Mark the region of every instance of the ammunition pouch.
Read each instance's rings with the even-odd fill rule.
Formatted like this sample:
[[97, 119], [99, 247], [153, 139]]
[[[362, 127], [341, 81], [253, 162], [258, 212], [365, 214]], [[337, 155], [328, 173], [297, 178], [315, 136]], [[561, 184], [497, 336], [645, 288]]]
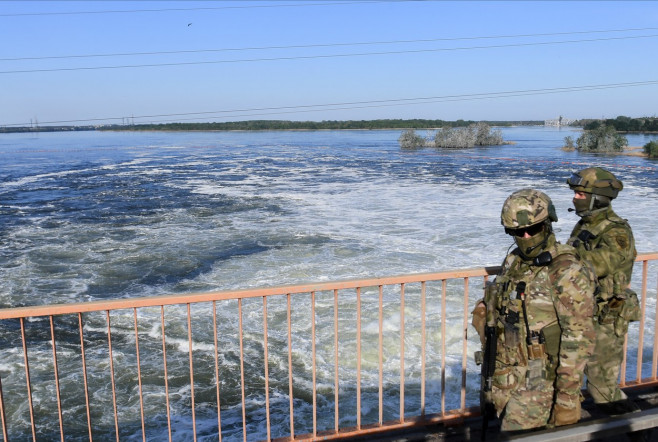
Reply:
[[620, 271], [613, 274], [612, 282], [613, 282], [613, 292], [616, 297], [624, 298], [625, 300], [627, 294], [626, 291], [628, 287], [630, 282], [627, 277], [625, 273]]
[[526, 387], [532, 389], [539, 388], [547, 382], [553, 382], [556, 377], [556, 369], [558, 358], [561, 334], [561, 330], [558, 323], [554, 322], [538, 332], [533, 332], [530, 341], [527, 345], [528, 365], [528, 370], [526, 374]]
[[518, 326], [518, 322], [517, 324], [506, 322], [504, 324], [504, 337], [505, 347], [512, 348], [516, 348], [519, 344], [521, 340], [520, 331]]
[[622, 310], [625, 300], [617, 298], [612, 298], [604, 302], [600, 300], [597, 303], [599, 308], [598, 311], [598, 323], [604, 325], [609, 324], [613, 324], [619, 316]]
[[545, 344], [542, 339], [540, 333], [533, 332], [533, 335], [528, 344], [526, 345], [528, 358], [528, 369], [526, 373], [526, 388], [531, 389], [537, 389], [546, 383], [547, 375], [547, 361]]
[[527, 360], [525, 356], [526, 353], [524, 349], [525, 343], [522, 343], [520, 339], [516, 342], [516, 346], [509, 347], [506, 342], [504, 345], [498, 347], [498, 354], [497, 352], [498, 361], [504, 366], [527, 366]]
[[604, 325], [614, 324], [614, 331], [617, 336], [623, 336], [627, 331], [629, 322], [640, 320], [642, 315], [641, 309], [637, 295], [632, 289], [625, 289], [621, 296], [612, 298], [606, 301], [599, 300], [598, 305], [599, 307], [597, 315], [598, 323]]
[[480, 339], [481, 345], [484, 345], [485, 339], [486, 313], [487, 315], [486, 307], [482, 300], [476, 302], [476, 306], [472, 312], [472, 325], [475, 329]]
[[614, 319], [614, 331], [617, 336], [620, 337], [624, 336], [627, 332], [629, 322], [636, 321], [641, 319], [641, 309], [636, 293], [629, 289], [626, 289], [626, 299], [621, 301], [621, 305], [618, 309], [617, 315]]
[[493, 378], [493, 386], [501, 390], [511, 390], [517, 387], [519, 383], [518, 373], [515, 372], [517, 371], [514, 366], [509, 366], [495, 371]]
[[539, 389], [547, 383], [548, 376], [547, 372], [547, 368], [545, 359], [543, 357], [528, 361], [528, 369], [526, 373], [526, 388], [531, 389]]
[[551, 360], [557, 361], [559, 354], [560, 343], [561, 337], [561, 330], [559, 324], [555, 322], [551, 324], [546, 326], [542, 329], [540, 333], [542, 337], [545, 344], [546, 352]]
[[503, 313], [504, 338], [505, 346], [509, 348], [517, 348], [521, 342], [520, 325], [520, 320], [521, 300], [512, 300], [510, 299], [506, 307], [502, 313]]
[[617, 316], [614, 320], [614, 332], [617, 337], [621, 337], [625, 335], [627, 333], [628, 329], [629, 321], [625, 320], [622, 316]]
[[625, 274], [622, 271], [615, 273], [598, 280], [598, 287], [599, 291], [597, 296], [602, 300], [607, 301], [613, 298], [625, 299], [627, 295], [627, 290], [631, 291], [627, 288], [629, 285], [629, 281]]
[[533, 341], [531, 344], [527, 345], [528, 359], [531, 360], [543, 359], [546, 354], [546, 349], [544, 343], [536, 342]]
[[509, 366], [496, 370], [496, 371], [493, 377], [493, 387], [488, 397], [494, 405], [499, 414], [503, 411], [513, 392], [519, 385], [520, 380], [525, 379], [527, 367]]
[[559, 358], [559, 354], [561, 338], [561, 329], [557, 321], [548, 325], [543, 328], [540, 333], [543, 339], [547, 356], [546, 367], [547, 365], [546, 374], [546, 379], [549, 381], [554, 381], [557, 375], [556, 371]]
[[621, 309], [620, 316], [629, 321], [640, 321], [642, 314], [640, 304], [636, 293], [632, 290], [627, 288], [625, 291], [625, 300]]
[[610, 275], [606, 277], [598, 280], [598, 286], [599, 290], [598, 295], [599, 300], [606, 301], [614, 297], [614, 284], [613, 277]]

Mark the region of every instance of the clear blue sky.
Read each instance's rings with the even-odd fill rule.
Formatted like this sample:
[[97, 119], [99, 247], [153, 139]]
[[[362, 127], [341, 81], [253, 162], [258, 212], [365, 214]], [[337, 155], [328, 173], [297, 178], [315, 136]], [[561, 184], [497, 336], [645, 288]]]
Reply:
[[179, 121], [232, 121], [253, 119], [332, 120], [403, 118], [502, 120], [565, 118], [600, 118], [656, 116], [658, 103], [658, 2], [642, 1], [525, 2], [521, 1], [283, 1], [106, 1], [0, 1], [0, 125], [63, 122], [77, 123], [133, 121], [137, 123]]

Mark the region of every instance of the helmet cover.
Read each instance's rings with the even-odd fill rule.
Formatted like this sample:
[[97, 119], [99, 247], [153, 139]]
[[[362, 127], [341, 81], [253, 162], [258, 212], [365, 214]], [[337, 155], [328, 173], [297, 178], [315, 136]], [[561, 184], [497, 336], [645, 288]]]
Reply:
[[541, 191], [529, 188], [525, 188], [511, 194], [504, 203], [501, 213], [501, 224], [507, 229], [516, 229], [523, 228], [546, 221], [553, 222], [558, 220], [555, 209], [550, 197]]
[[618, 193], [623, 189], [623, 183], [614, 176], [611, 172], [599, 167], [591, 167], [573, 173], [569, 179], [567, 179], [567, 183], [572, 190], [603, 196], [613, 199], [617, 197]]

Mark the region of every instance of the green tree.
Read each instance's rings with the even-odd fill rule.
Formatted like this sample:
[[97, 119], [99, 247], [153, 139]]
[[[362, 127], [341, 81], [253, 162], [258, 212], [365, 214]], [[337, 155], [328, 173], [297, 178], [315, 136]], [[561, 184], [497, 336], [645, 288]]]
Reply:
[[658, 142], [656, 141], [652, 141], [644, 145], [644, 152], [648, 154], [649, 158], [658, 158]]
[[599, 128], [602, 124], [603, 123], [599, 120], [594, 120], [586, 123], [584, 127], [584, 130], [595, 130]]
[[577, 150], [585, 152], [618, 152], [623, 151], [623, 147], [628, 144], [627, 138], [617, 133], [617, 132], [613, 126], [603, 125], [594, 130], [587, 130], [576, 140]]
[[483, 122], [471, 124], [465, 127], [450, 127], [446, 126], [436, 132], [434, 139], [434, 143], [435, 147], [444, 148], [467, 148], [476, 146], [482, 146], [499, 145], [503, 144], [502, 132], [498, 130], [491, 131], [491, 127]]
[[477, 123], [476, 128], [477, 132], [475, 144], [480, 146], [495, 145], [502, 145], [503, 141], [502, 130], [494, 130], [492, 131], [490, 126], [483, 122], [479, 122], [481, 123]]
[[570, 136], [568, 136], [564, 138], [564, 143], [563, 150], [570, 151], [574, 151], [576, 148], [575, 143], [572, 137]]
[[416, 134], [415, 130], [411, 129], [402, 132], [402, 133], [398, 139], [401, 148], [408, 149], [415, 149], [426, 146], [426, 140], [422, 137]]

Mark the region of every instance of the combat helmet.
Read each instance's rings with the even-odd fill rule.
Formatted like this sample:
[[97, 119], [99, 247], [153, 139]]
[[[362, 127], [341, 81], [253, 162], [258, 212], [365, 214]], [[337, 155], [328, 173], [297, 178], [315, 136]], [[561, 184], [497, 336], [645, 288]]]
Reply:
[[599, 167], [591, 167], [573, 173], [567, 181], [571, 189], [588, 193], [605, 196], [614, 199], [623, 188], [623, 183], [614, 176], [611, 172]]
[[512, 193], [505, 201], [501, 212], [501, 223], [504, 227], [506, 233], [513, 236], [521, 255], [525, 258], [534, 258], [540, 254], [552, 233], [552, 223], [558, 220], [555, 208], [550, 198], [543, 192], [529, 188], [525, 188]]
[[623, 189], [623, 183], [610, 172], [600, 167], [591, 167], [573, 173], [567, 182], [570, 188], [576, 192], [584, 192], [587, 198], [581, 199], [574, 198], [573, 202], [576, 209], [576, 213], [580, 216], [588, 216], [598, 209], [602, 209], [610, 205], [611, 200], [617, 197], [618, 193]]

